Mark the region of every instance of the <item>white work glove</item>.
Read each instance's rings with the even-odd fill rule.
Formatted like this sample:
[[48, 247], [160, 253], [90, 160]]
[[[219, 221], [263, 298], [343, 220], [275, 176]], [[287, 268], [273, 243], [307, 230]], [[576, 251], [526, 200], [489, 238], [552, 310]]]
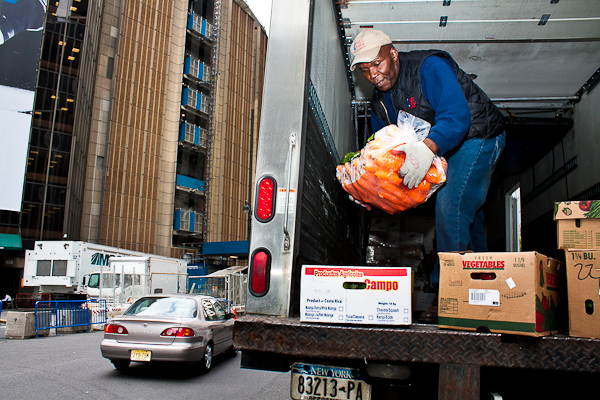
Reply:
[[435, 155], [423, 141], [419, 141], [410, 144], [406, 144], [398, 146], [392, 150], [392, 154], [397, 154], [401, 152], [405, 153], [406, 157], [403, 165], [400, 169], [399, 174], [404, 177], [403, 181], [405, 186], [411, 189], [419, 185], [425, 177], [433, 161]]

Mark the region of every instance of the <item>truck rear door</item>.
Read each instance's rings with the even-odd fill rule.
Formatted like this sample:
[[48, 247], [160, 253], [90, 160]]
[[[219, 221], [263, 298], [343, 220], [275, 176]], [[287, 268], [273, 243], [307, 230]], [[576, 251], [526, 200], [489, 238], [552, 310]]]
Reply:
[[360, 218], [335, 178], [335, 168], [342, 155], [356, 148], [356, 139], [353, 134], [352, 99], [343, 42], [339, 34], [334, 3], [327, 1], [306, 2], [290, 1], [275, 1], [272, 10], [271, 37], [268, 52], [258, 153], [251, 241], [250, 294], [247, 301], [246, 309], [259, 314], [287, 316], [294, 313], [292, 306], [299, 298], [296, 281], [299, 273], [298, 265], [303, 263], [350, 265], [359, 263], [361, 244], [358, 230]]

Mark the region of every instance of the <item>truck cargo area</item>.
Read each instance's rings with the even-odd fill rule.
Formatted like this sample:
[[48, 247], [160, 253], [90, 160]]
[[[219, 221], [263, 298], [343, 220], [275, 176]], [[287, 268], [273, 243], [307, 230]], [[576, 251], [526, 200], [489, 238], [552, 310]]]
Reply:
[[[349, 46], [363, 28], [385, 30], [398, 50], [438, 49], [447, 51], [488, 95], [504, 115], [507, 145], [496, 169], [484, 209], [489, 250], [496, 252], [534, 251], [564, 261], [564, 251], [557, 248], [554, 202], [600, 198], [600, 163], [599, 159], [600, 93], [596, 86], [600, 76], [600, 3], [592, 0], [444, 1], [274, 0], [268, 51], [257, 162], [250, 251], [249, 290], [245, 316], [235, 321], [234, 346], [242, 352], [242, 367], [286, 371], [296, 362], [356, 368], [365, 372], [368, 365], [405, 366], [413, 372], [406, 380], [381, 379], [363, 372], [363, 379], [373, 382], [372, 398], [433, 398], [456, 399], [489, 398], [490, 393], [504, 393], [505, 398], [530, 398], [536, 395], [580, 394], [600, 373], [600, 340], [570, 337], [567, 332], [541, 338], [492, 333], [439, 329], [435, 323], [421, 323], [415, 310], [412, 326], [397, 326], [300, 323], [300, 272], [304, 265], [361, 266], [402, 266], [400, 256], [386, 257], [384, 248], [395, 245], [402, 232], [420, 234], [422, 256], [413, 268], [424, 292], [436, 292], [428, 277], [436, 258], [434, 198], [414, 209], [392, 216], [377, 210], [368, 211], [349, 200], [335, 176], [336, 166], [346, 153], [361, 149], [372, 132], [369, 123], [372, 88], [358, 70], [351, 72]], [[547, 384], [532, 384], [543, 379]]]

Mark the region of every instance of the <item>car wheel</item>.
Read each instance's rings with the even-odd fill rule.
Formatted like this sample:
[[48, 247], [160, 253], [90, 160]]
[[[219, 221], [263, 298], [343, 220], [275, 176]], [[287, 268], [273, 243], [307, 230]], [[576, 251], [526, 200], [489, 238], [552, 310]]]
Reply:
[[208, 343], [205, 349], [203, 358], [201, 362], [201, 368], [203, 372], [208, 372], [210, 369], [212, 365], [213, 357], [213, 350], [212, 343]]
[[114, 367], [118, 370], [123, 370], [127, 369], [130, 364], [130, 360], [111, 360], [112, 363]]

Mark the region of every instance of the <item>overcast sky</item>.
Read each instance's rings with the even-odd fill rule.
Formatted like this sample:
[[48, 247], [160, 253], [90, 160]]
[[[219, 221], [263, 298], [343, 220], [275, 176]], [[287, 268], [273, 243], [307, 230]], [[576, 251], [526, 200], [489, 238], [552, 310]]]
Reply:
[[271, 7], [272, 0], [245, 0], [248, 5], [252, 11], [259, 21], [265, 28], [267, 35], [269, 34], [270, 21]]

